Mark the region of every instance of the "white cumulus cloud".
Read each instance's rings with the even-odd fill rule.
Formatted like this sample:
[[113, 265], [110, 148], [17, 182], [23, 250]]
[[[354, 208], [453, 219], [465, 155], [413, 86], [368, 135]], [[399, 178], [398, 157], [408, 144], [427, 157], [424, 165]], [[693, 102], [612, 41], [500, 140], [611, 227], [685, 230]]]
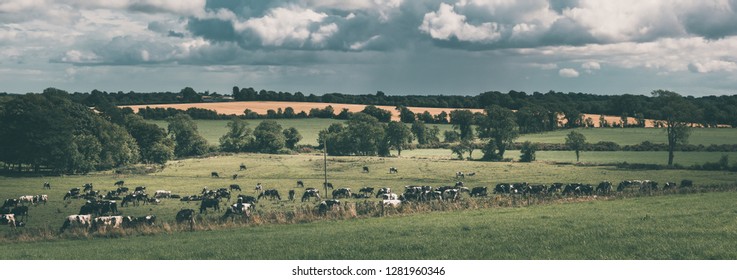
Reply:
[[574, 69], [570, 68], [563, 68], [558, 71], [559, 76], [567, 78], [574, 78], [579, 76], [579, 72]]
[[418, 28], [423, 32], [429, 34], [433, 39], [448, 40], [453, 37], [460, 41], [475, 42], [483, 42], [487, 43], [495, 41], [500, 38], [501, 35], [498, 24], [494, 22], [485, 22], [478, 25], [473, 25], [466, 22], [466, 16], [455, 13], [453, 6], [442, 2], [437, 12], [430, 12], [425, 14], [423, 20], [422, 25]]
[[237, 31], [241, 32], [249, 30], [258, 35], [264, 46], [281, 46], [287, 43], [295, 43], [301, 46], [308, 42], [318, 44], [322, 43], [333, 34], [338, 31], [338, 26], [333, 23], [320, 25], [323, 20], [329, 16], [325, 13], [318, 13], [313, 10], [296, 7], [281, 7], [270, 10], [265, 16], [258, 18], [251, 18], [244, 22], [235, 22], [234, 27]]

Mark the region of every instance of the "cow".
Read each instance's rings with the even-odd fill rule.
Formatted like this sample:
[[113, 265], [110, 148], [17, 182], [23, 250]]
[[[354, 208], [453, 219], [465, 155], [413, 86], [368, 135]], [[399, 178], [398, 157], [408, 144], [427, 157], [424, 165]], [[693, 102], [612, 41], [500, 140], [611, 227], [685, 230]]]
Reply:
[[666, 182], [663, 187], [663, 191], [671, 190], [676, 188], [677, 186], [678, 185], [674, 182]]
[[367, 166], [363, 166], [362, 171], [364, 173], [369, 173], [369, 167]]
[[163, 190], [157, 190], [156, 192], [155, 190], [154, 198], [169, 198], [171, 195], [171, 191]]
[[601, 194], [604, 195], [608, 195], [612, 190], [612, 183], [608, 181], [604, 181], [600, 182], [596, 189], [596, 192]]
[[51, 187], [51, 186], [49, 182], [44, 182], [43, 185], [43, 189], [49, 189], [50, 191]]
[[241, 163], [240, 166], [239, 172], [240, 171], [242, 171], [247, 170], [247, 166], [245, 164]]
[[377, 198], [382, 195], [385, 194], [391, 193], [391, 188], [380, 188], [377, 193], [376, 195], [376, 199]]
[[96, 230], [100, 228], [121, 228], [123, 224], [123, 216], [106, 216], [102, 217], [98, 217], [93, 219], [92, 223], [92, 227], [95, 231]]
[[295, 194], [295, 190], [289, 190], [288, 195], [288, 197], [289, 201], [293, 201], [294, 199]]
[[43, 203], [45, 205], [48, 201], [48, 195], [44, 194], [40, 194], [42, 195], [38, 195], [34, 196], [33, 200], [35, 204], [39, 204]]
[[127, 193], [129, 190], [129, 188], [125, 187], [118, 187], [115, 192], [118, 194]]
[[83, 186], [83, 191], [86, 192], [91, 191], [93, 190], [93, 186], [92, 183], [85, 183]]
[[135, 206], [138, 206], [138, 202], [137, 195], [135, 194], [129, 194], [124, 197], [123, 198], [121, 202], [121, 207], [127, 207], [129, 203], [131, 203]]
[[233, 180], [236, 180], [238, 176], [238, 174], [233, 174], [232, 177]]
[[104, 201], [88, 201], [87, 204], [92, 204], [93, 213], [97, 215], [103, 215], [109, 213], [114, 214], [118, 214], [117, 203], [116, 201], [108, 201], [102, 200]]
[[465, 174], [462, 172], [458, 171], [457, 173], [456, 171], [456, 178], [465, 178]]
[[2, 208], [9, 207], [14, 207], [18, 205], [19, 204], [19, 200], [17, 199], [7, 199], [4, 201], [4, 205], [3, 203]]
[[136, 188], [135, 186], [134, 192], [137, 193], [141, 193], [145, 192], [146, 188], [145, 186], [137, 186]]
[[83, 228], [88, 229], [91, 227], [92, 223], [92, 216], [88, 214], [84, 215], [69, 215], [65, 220], [60, 230], [60, 232], [62, 232], [68, 228], [72, 227], [73, 228]]
[[398, 199], [398, 195], [395, 193], [386, 193], [381, 195], [383, 200], [396, 200]]
[[302, 202], [308, 201], [310, 197], [313, 197], [317, 200], [315, 201], [320, 200], [319, 190], [313, 188], [309, 188], [305, 190], [301, 199]]
[[114, 187], [120, 187], [124, 186], [124, 182], [125, 183], [123, 180], [119, 180], [121, 181], [118, 181], [114, 183]]
[[374, 191], [374, 188], [372, 187], [364, 187], [360, 189], [359, 192], [360, 193], [368, 195], [373, 195]]
[[238, 201], [241, 201], [245, 203], [254, 204], [258, 201], [257, 200], [255, 197], [251, 196], [242, 195], [238, 195], [237, 198]]
[[576, 184], [579, 185], [575, 188], [574, 193], [577, 195], [592, 195], [594, 190], [593, 186], [588, 184]]
[[470, 173], [466, 173], [465, 176], [470, 176], [468, 177], [475, 176], [475, 172], [468, 172]]
[[484, 197], [488, 195], [487, 192], [487, 187], [474, 187], [471, 191], [470, 196], [473, 197]]
[[458, 188], [456, 187], [463, 187], [464, 185], [465, 184], [461, 181], [457, 181], [454, 186], [454, 187]]
[[508, 194], [511, 192], [512, 188], [513, 187], [509, 184], [504, 183], [500, 183], [496, 185], [493, 192], [495, 194]]
[[227, 198], [227, 201], [229, 201], [231, 197], [231, 194], [229, 190], [225, 188], [220, 188], [215, 192], [214, 197], [217, 199], [223, 198]]
[[[18, 218], [23, 217], [22, 221], [23, 220], [24, 220], [28, 217], [29, 207], [24, 205], [20, 205], [22, 206], [18, 206], [14, 207], [11, 211], [11, 214], [13, 214]], [[17, 219], [20, 220], [22, 219]]]
[[178, 211], [175, 217], [175, 221], [178, 223], [187, 222], [190, 224], [190, 227], [194, 225], [195, 221], [195, 210], [191, 209], [183, 209], [179, 211]]
[[229, 190], [233, 191], [238, 190], [236, 191], [241, 191], [241, 187], [237, 184], [232, 184], [230, 185], [229, 186]]
[[325, 213], [329, 210], [334, 209], [334, 207], [339, 207], [341, 204], [339, 200], [333, 199], [329, 199], [331, 200], [325, 200], [319, 203], [316, 207], [319, 213]]
[[644, 180], [641, 185], [640, 187], [640, 191], [643, 192], [648, 192], [657, 191], [658, 189], [657, 184], [658, 186], [658, 183], [654, 181], [648, 180]]
[[156, 216], [154, 215], [146, 215], [148, 216], [143, 216], [135, 218], [134, 219], [133, 221], [135, 225], [140, 225], [151, 226], [155, 225], [156, 220]]
[[389, 199], [385, 200], [382, 200], [382, 205], [385, 207], [391, 207], [395, 208], [400, 206], [401, 204], [401, 200], [395, 199]]
[[332, 193], [332, 197], [335, 198], [350, 198], [351, 196], [351, 190], [348, 188], [341, 188], [334, 190]]
[[220, 177], [218, 173], [219, 172], [213, 172], [215, 171], [211, 172], [211, 177], [214, 178], [218, 178]]
[[147, 198], [147, 203], [148, 203], [152, 205], [158, 205], [161, 201], [160, 199], [153, 197], [148, 199]]
[[259, 201], [262, 197], [266, 196], [270, 199], [278, 198], [276, 199], [281, 200], [278, 190], [274, 189], [268, 189], [261, 193], [257, 198]]
[[334, 189], [333, 184], [330, 182], [325, 182], [324, 184], [323, 182], [323, 187], [331, 189]]
[[256, 192], [261, 193], [263, 189], [263, 185], [262, 187], [261, 183], [257, 183], [257, 184], [255, 188]]
[[206, 212], [208, 208], [213, 208], [214, 210], [220, 212], [219, 201], [218, 199], [210, 198], [206, 198], [202, 200], [200, 205], [199, 212], [201, 214], [204, 212]]
[[243, 218], [249, 218], [253, 209], [253, 206], [254, 205], [240, 202], [230, 206], [225, 212], [221, 219], [224, 220], [228, 218], [234, 218], [237, 216], [239, 216]]
[[389, 173], [391, 174], [395, 174], [398, 173], [398, 169], [394, 167], [390, 167], [389, 169]]
[[17, 224], [16, 220], [15, 219], [15, 215], [13, 214], [3, 214], [1, 215], [0, 216], [0, 225], [8, 225], [12, 228], [15, 228]]
[[296, 187], [298, 188], [302, 187], [300, 188], [304, 188], [305, 187], [303, 181], [299, 180], [298, 180], [296, 184], [297, 184]]
[[365, 193], [352, 193], [351, 196], [351, 198], [358, 199], [366, 199], [371, 198], [371, 196]]
[[122, 198], [118, 196], [117, 192], [113, 191], [109, 191], [103, 198], [103, 199], [112, 200], [122, 200]]

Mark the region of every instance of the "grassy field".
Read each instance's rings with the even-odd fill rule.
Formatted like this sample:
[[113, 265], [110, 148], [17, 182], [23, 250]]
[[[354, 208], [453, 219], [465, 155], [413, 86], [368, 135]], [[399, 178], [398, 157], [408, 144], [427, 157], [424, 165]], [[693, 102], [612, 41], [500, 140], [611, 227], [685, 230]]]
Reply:
[[674, 195], [605, 200], [597, 199], [572, 203], [559, 203], [526, 207], [485, 209], [400, 215], [387, 217], [315, 222], [304, 224], [235, 227], [221, 230], [186, 232], [119, 238], [99, 238], [76, 240], [59, 240], [48, 242], [26, 242], [2, 244], [1, 259], [232, 259], [255, 260], [267, 259], [284, 260], [319, 259], [373, 260], [400, 259], [489, 260], [508, 259], [576, 260], [641, 259], [671, 260], [690, 259], [737, 259], [737, 214], [735, 210], [736, 192], [721, 192], [684, 195]]
[[[63, 195], [72, 187], [80, 187], [85, 183], [91, 183], [103, 193], [114, 188], [112, 183], [124, 179], [128, 187], [146, 186], [149, 193], [159, 190], [169, 190], [176, 194], [185, 195], [199, 194], [202, 188], [215, 189], [238, 183], [244, 190], [240, 193], [256, 196], [254, 186], [259, 182], [266, 188], [278, 189], [284, 199], [280, 201], [261, 200], [257, 205], [257, 213], [266, 214], [270, 212], [305, 208], [312, 209], [315, 205], [315, 201], [299, 202], [303, 190], [296, 187], [296, 180], [302, 180], [307, 187], [321, 187], [323, 180], [323, 157], [319, 154], [285, 155], [240, 154], [236, 155], [174, 161], [169, 162], [162, 171], [146, 175], [116, 175], [111, 172], [101, 172], [88, 175], [28, 178], [14, 177], [0, 177], [0, 199], [16, 198], [22, 195], [48, 194], [51, 201], [46, 205], [32, 206], [26, 229], [58, 229], [67, 215], [76, 214], [85, 201], [79, 200], [62, 200]], [[737, 174], [733, 172], [669, 170], [628, 170], [607, 166], [585, 166], [550, 164], [543, 162], [526, 163], [508, 162], [501, 163], [428, 158], [328, 157], [328, 179], [337, 187], [350, 187], [354, 192], [363, 187], [390, 187], [400, 193], [405, 185], [428, 185], [436, 187], [455, 184], [455, 171], [476, 172], [476, 176], [463, 179], [467, 187], [484, 186], [493, 186], [499, 183], [522, 182], [549, 184], [556, 182], [579, 182], [595, 184], [605, 180], [616, 182], [633, 179], [649, 179], [661, 182], [671, 181], [679, 182], [683, 179], [690, 179], [699, 184], [734, 184]], [[119, 207], [124, 215], [140, 216], [150, 214], [156, 214], [161, 221], [172, 221], [176, 212], [183, 208], [198, 209], [199, 204], [182, 202], [175, 199], [165, 199], [158, 205]], [[293, 189], [297, 192], [297, 201], [286, 201], [287, 192]], [[223, 214], [210, 211], [202, 216], [216, 218]], [[42, 185], [46, 180], [52, 184], [52, 190], [43, 190]], [[388, 174], [388, 167], [398, 167], [399, 174]], [[249, 166], [247, 171], [238, 171], [241, 162]], [[210, 178], [211, 171], [219, 172], [221, 178]], [[361, 173], [362, 166], [370, 167], [371, 173]], [[347, 199], [349, 203], [360, 202], [365, 200]], [[9, 231], [8, 227], [0, 227], [0, 233]], [[240, 174], [235, 181], [229, 177], [234, 174]], [[372, 198], [367, 201], [374, 203], [379, 199]]]
[[[667, 165], [668, 152], [663, 152], [645, 151], [641, 152], [633, 151], [618, 151], [614, 152], [602, 151], [584, 151], [580, 153], [580, 162], [584, 164], [613, 164], [625, 162], [630, 163]], [[727, 155], [731, 165], [737, 164], [737, 153], [733, 152], [674, 152], [674, 163], [687, 167], [696, 164], [703, 164], [707, 162], [718, 162], [723, 155]], [[458, 156], [450, 152], [452, 151], [445, 149], [415, 149], [402, 151], [402, 157], [407, 157], [421, 159], [454, 159]], [[576, 163], [575, 151], [536, 151], [536, 161], [555, 163]], [[505, 152], [505, 158], [510, 158], [514, 160], [519, 160], [520, 150], [509, 150]], [[480, 159], [484, 155], [479, 149], [473, 152], [473, 159]], [[392, 151], [395, 156], [397, 151]]]
[[[637, 144], [647, 141], [654, 143], [667, 143], [666, 135], [663, 128], [628, 128], [624, 129], [618, 128], [580, 128], [575, 130], [582, 133], [585, 136], [588, 143], [596, 143], [602, 141], [611, 141], [623, 146]], [[737, 129], [727, 128], [693, 128], [688, 143], [696, 145], [727, 144], [737, 144]], [[566, 129], [542, 133], [521, 135], [516, 141], [519, 142], [529, 141], [535, 143], [565, 143], [566, 134], [570, 133], [571, 129]]]

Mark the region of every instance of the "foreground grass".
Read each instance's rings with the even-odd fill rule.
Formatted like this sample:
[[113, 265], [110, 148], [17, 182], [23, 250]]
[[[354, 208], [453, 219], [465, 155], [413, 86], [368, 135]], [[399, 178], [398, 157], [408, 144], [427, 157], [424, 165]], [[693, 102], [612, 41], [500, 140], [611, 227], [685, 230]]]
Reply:
[[241, 227], [224, 230], [185, 232], [123, 238], [103, 238], [3, 244], [0, 250], [2, 259], [318, 259], [737, 259], [737, 214], [735, 210], [736, 192], [721, 192], [632, 198], [543, 205], [520, 208], [499, 208], [446, 212], [436, 212], [388, 217], [316, 222], [305, 224]]

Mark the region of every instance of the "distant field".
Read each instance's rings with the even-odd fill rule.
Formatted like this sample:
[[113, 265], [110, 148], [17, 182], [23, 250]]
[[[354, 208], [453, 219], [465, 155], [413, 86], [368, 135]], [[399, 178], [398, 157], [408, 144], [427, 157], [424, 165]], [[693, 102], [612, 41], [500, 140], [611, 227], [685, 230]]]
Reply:
[[[630, 145], [642, 143], [644, 141], [649, 141], [653, 143], [667, 143], [667, 138], [663, 128], [600, 128], [592, 129], [580, 128], [575, 130], [581, 132], [586, 138], [587, 142], [592, 143], [603, 141], [611, 141], [623, 145]], [[731, 128], [693, 128], [688, 143], [696, 145], [727, 144], [737, 144], [737, 129]], [[541, 143], [565, 143], [566, 135], [572, 130], [567, 129], [535, 134], [528, 134], [522, 135], [515, 141], [520, 142], [527, 141]]]
[[[627, 162], [627, 163], [650, 164], [657, 164], [666, 165], [668, 156], [667, 152], [657, 152], [645, 151], [641, 152], [631, 151], [618, 151], [614, 152], [596, 151], [583, 151], [580, 155], [580, 162], [588, 164], [606, 164]], [[675, 152], [674, 163], [689, 167], [694, 164], [702, 164], [708, 162], [718, 162], [722, 155], [728, 155], [731, 164], [737, 164], [737, 153], [733, 152]], [[455, 159], [457, 156], [446, 149], [417, 149], [402, 151], [402, 157], [447, 159]], [[536, 160], [544, 162], [575, 163], [576, 161], [575, 153], [572, 151], [536, 151]], [[509, 150], [505, 152], [505, 158], [510, 158], [516, 161], [519, 160], [520, 150]], [[484, 155], [480, 150], [476, 150], [473, 154], [473, 159], [479, 159]], [[392, 152], [396, 155], [396, 150]]]

